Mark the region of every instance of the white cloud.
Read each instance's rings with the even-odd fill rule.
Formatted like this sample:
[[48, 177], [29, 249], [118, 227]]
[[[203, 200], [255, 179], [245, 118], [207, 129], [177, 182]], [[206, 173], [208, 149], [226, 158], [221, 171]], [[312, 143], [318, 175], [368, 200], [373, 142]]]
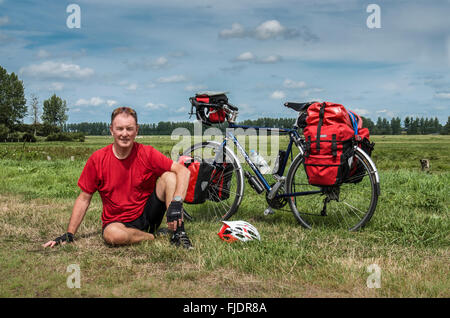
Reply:
[[142, 60], [135, 61], [129, 62], [131, 61], [126, 61], [125, 63], [129, 68], [134, 70], [138, 69], [139, 70], [160, 69], [170, 67], [169, 62], [167, 58], [163, 56], [162, 56], [154, 60], [153, 60], [146, 58], [140, 59]]
[[54, 91], [59, 91], [63, 89], [64, 88], [64, 84], [60, 82], [53, 82], [50, 87], [49, 90]]
[[37, 53], [37, 55], [36, 53], [37, 58], [42, 59], [48, 58], [50, 57], [50, 53], [44, 49], [40, 49]]
[[90, 68], [82, 68], [78, 65], [51, 61], [47, 61], [40, 64], [35, 64], [25, 67], [23, 67], [19, 70], [20, 74], [41, 78], [54, 78], [77, 79], [88, 78], [94, 74], [94, 71]]
[[164, 108], [166, 108], [168, 107], [164, 104], [155, 104], [151, 102], [150, 102], [146, 104], [146, 107], [152, 110], [156, 110]]
[[231, 61], [236, 62], [252, 62], [262, 64], [273, 64], [281, 61], [281, 57], [277, 55], [272, 55], [261, 58], [259, 58], [249, 51], [242, 53]]
[[235, 61], [253, 61], [255, 58], [254, 54], [250, 52], [245, 52], [239, 55], [239, 56], [235, 58]]
[[173, 83], [184, 82], [187, 80], [185, 76], [183, 75], [172, 75], [174, 76], [162, 77], [159, 78], [158, 77], [157, 82], [162, 83]]
[[118, 83], [119, 85], [124, 87], [127, 90], [132, 91], [136, 91], [138, 87], [139, 86], [135, 83], [131, 83], [126, 80], [123, 80]]
[[97, 106], [105, 103], [105, 102], [102, 98], [98, 97], [92, 97], [92, 98], [88, 100], [81, 98], [83, 99], [76, 100], [78, 101], [74, 104], [77, 106]]
[[187, 108], [183, 106], [175, 110], [176, 113], [181, 113], [187, 111], [186, 109]]
[[443, 99], [450, 99], [450, 92], [439, 92], [441, 93], [436, 93], [435, 96], [436, 98]]
[[0, 26], [2, 26], [8, 24], [10, 21], [9, 17], [7, 16], [0, 16]]
[[136, 83], [133, 83], [129, 84], [126, 88], [127, 90], [132, 91], [136, 91], [137, 89], [137, 85]]
[[306, 85], [307, 84], [303, 81], [294, 81], [289, 79], [285, 79], [284, 83], [283, 81], [283, 86], [286, 88], [304, 88]]
[[257, 60], [258, 63], [269, 64], [276, 63], [281, 61], [281, 57], [277, 55], [269, 55], [271, 56], [264, 57], [260, 59]]
[[241, 37], [245, 36], [245, 30], [243, 26], [241, 24], [237, 23], [233, 23], [231, 29], [227, 29], [220, 31], [219, 36], [219, 37], [224, 38], [230, 38]]
[[164, 57], [159, 57], [159, 58], [155, 60], [154, 65], [157, 68], [163, 67], [167, 65], [168, 63], [168, 59]]
[[282, 91], [276, 90], [278, 91], [274, 91], [270, 96], [270, 98], [275, 99], [282, 99], [286, 97], [285, 93]]
[[370, 111], [369, 111], [365, 109], [362, 109], [358, 108], [353, 110], [355, 111], [354, 112], [359, 115], [365, 116], [370, 114]]
[[108, 106], [112, 107], [118, 104], [118, 102], [114, 100], [107, 100], [106, 102]]
[[281, 24], [278, 20], [269, 20], [262, 23], [253, 29], [245, 29], [245, 27], [238, 23], [233, 23], [231, 29], [225, 29], [219, 32], [219, 38], [225, 39], [236, 38], [241, 38], [248, 37], [261, 40], [266, 40], [283, 37], [284, 39], [301, 38], [306, 42], [313, 41], [317, 41], [318, 37], [314, 34], [305, 26], [300, 27], [299, 29], [295, 29], [287, 28]]
[[265, 40], [267, 39], [276, 37], [283, 34], [285, 32], [286, 28], [280, 24], [280, 22], [276, 20], [271, 20], [264, 22], [255, 29], [255, 37], [259, 39]]
[[379, 110], [375, 112], [380, 115], [385, 115], [389, 117], [393, 117], [395, 116], [394, 112], [391, 111], [386, 109], [382, 109], [384, 110]]

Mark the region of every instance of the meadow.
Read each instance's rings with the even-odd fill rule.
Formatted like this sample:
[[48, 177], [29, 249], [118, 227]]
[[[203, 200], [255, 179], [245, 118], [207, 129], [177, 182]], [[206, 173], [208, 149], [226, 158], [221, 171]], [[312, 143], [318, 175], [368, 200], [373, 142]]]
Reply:
[[[195, 247], [192, 251], [174, 248], [165, 237], [131, 246], [111, 247], [105, 244], [101, 235], [101, 199], [96, 193], [76, 237], [76, 242], [51, 249], [43, 249], [41, 245], [65, 232], [74, 201], [79, 192], [77, 181], [87, 159], [92, 152], [112, 142], [110, 137], [88, 136], [85, 142], [68, 142], [6, 143], [0, 144], [0, 297], [295, 297], [450, 297], [449, 253], [450, 233], [449, 211], [450, 201], [450, 136], [425, 135], [421, 136], [371, 136], [376, 145], [372, 156], [380, 175], [381, 193], [374, 216], [365, 228], [357, 232], [324, 228], [307, 230], [299, 226], [288, 208], [267, 216], [254, 204], [256, 195], [246, 182], [245, 198], [233, 220], [245, 220], [253, 224], [260, 232], [262, 240], [245, 243], [225, 243], [216, 235], [222, 224], [199, 219], [188, 222], [186, 228]], [[144, 136], [136, 141], [154, 146], [168, 156], [176, 141], [167, 136]], [[67, 281], [70, 274], [67, 269], [71, 263], [78, 265], [81, 273], [80, 288], [68, 288]], [[367, 268], [374, 264], [380, 269], [380, 288], [369, 288], [368, 279], [371, 273]], [[431, 160], [430, 172], [421, 172], [420, 161], [423, 157]], [[288, 142], [282, 139], [280, 148]]]

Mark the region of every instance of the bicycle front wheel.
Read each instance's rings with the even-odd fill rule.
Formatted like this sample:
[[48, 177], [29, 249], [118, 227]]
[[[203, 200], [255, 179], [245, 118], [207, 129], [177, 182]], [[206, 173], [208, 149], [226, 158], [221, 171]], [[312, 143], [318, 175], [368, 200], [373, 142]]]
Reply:
[[304, 227], [309, 229], [324, 226], [334, 228], [344, 228], [351, 231], [355, 231], [366, 225], [373, 215], [377, 204], [379, 192], [379, 183], [376, 169], [371, 160], [366, 157], [358, 147], [355, 152], [354, 160], [358, 160], [359, 167], [355, 175], [351, 176], [342, 184], [338, 186], [326, 187], [313, 186], [309, 184], [303, 164], [304, 160], [303, 156], [300, 154], [295, 158], [289, 170], [286, 182], [287, 193], [301, 193], [304, 195], [298, 195], [289, 197], [289, 202], [292, 212], [299, 223]]
[[[218, 160], [218, 162], [225, 162], [233, 165], [233, 169], [223, 174], [223, 178], [230, 182], [227, 188], [223, 187], [219, 189], [210, 185], [208, 198], [204, 203], [198, 204], [184, 204], [184, 208], [188, 214], [197, 220], [214, 221], [227, 220], [237, 211], [242, 199], [244, 191], [244, 180], [243, 171], [236, 155], [227, 148], [222, 146], [219, 142], [208, 141], [193, 145], [182, 154], [190, 156], [199, 160], [205, 160], [212, 163]], [[221, 195], [219, 196], [219, 190]]]

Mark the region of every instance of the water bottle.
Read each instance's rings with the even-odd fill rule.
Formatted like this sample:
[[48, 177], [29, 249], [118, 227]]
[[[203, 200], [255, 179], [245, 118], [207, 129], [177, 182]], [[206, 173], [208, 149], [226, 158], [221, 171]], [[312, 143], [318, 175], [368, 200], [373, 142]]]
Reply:
[[276, 160], [272, 174], [280, 175], [280, 166], [284, 161], [284, 159], [286, 155], [286, 151], [282, 150], [279, 150], [279, 153]]
[[251, 150], [250, 154], [250, 158], [253, 163], [257, 166], [261, 173], [262, 174], [269, 174], [271, 171], [270, 167], [264, 158], [255, 151], [253, 150]]

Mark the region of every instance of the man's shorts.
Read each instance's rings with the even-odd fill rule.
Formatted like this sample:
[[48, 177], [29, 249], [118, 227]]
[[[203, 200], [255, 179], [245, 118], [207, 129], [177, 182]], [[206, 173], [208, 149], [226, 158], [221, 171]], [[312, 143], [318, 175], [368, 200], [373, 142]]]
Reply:
[[[157, 196], [155, 190], [150, 196], [146, 203], [142, 214], [136, 219], [130, 222], [118, 222], [116, 223], [121, 223], [128, 227], [151, 233], [155, 233], [161, 223], [163, 218], [166, 211], [166, 207], [165, 202], [161, 201]], [[103, 232], [108, 225], [116, 222], [112, 222], [107, 225], [103, 228]]]

